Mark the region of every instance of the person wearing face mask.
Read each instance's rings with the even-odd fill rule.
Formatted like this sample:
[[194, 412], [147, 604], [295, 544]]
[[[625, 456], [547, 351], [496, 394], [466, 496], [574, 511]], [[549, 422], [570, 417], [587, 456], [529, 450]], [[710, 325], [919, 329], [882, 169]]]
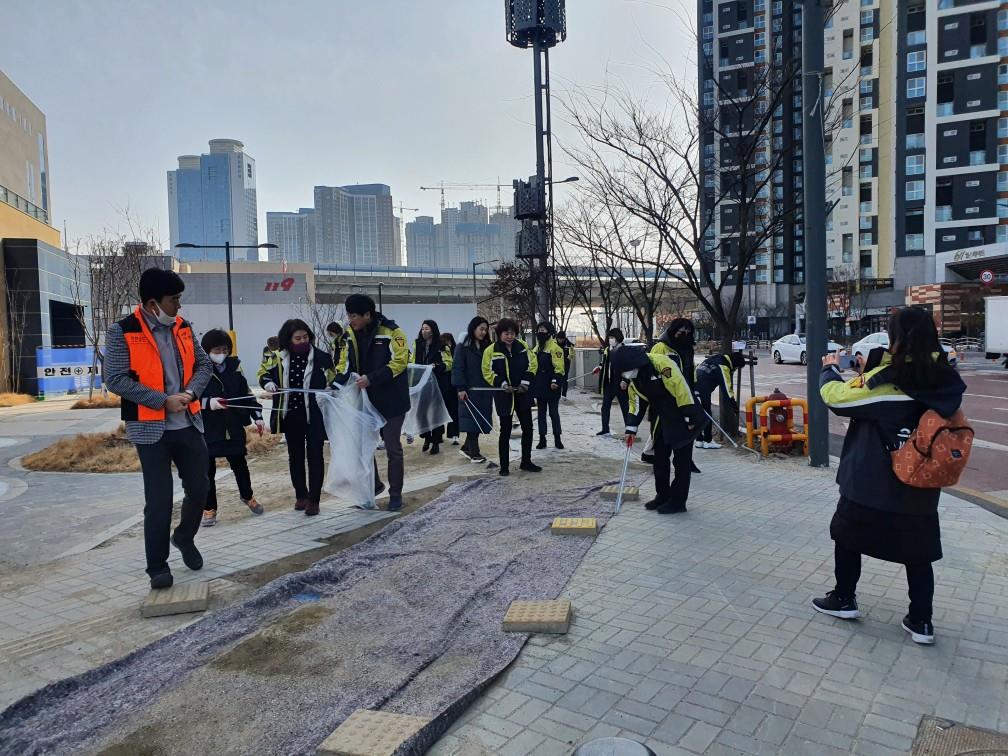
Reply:
[[610, 429], [611, 406], [614, 399], [618, 400], [625, 424], [627, 422], [628, 410], [628, 397], [625, 391], [620, 390], [620, 375], [611, 369], [613, 355], [623, 347], [624, 335], [620, 328], [612, 328], [607, 333], [608, 346], [603, 350], [601, 364], [595, 368], [593, 372], [600, 377], [602, 396], [601, 414], [602, 430], [595, 435], [602, 437], [611, 436]]
[[261, 362], [256, 374], [256, 380], [259, 381], [268, 370], [278, 364], [279, 360], [278, 354], [279, 348], [278, 341], [276, 336], [271, 336], [266, 339], [266, 344], [263, 348]]
[[[665, 355], [647, 353], [637, 347], [624, 347], [613, 355], [613, 368], [627, 385], [629, 414], [626, 430], [628, 445], [632, 442], [647, 411], [651, 412], [656, 497], [645, 504], [646, 508], [664, 514], [685, 513], [691, 479], [693, 443], [702, 426], [701, 413], [688, 384], [675, 361]], [[670, 476], [674, 467], [674, 479]]]
[[533, 348], [537, 364], [533, 389], [533, 395], [537, 403], [539, 442], [536, 448], [543, 449], [547, 448], [546, 433], [548, 412], [552, 428], [556, 449], [564, 449], [561, 437], [561, 424], [559, 412], [560, 391], [564, 378], [564, 351], [553, 337], [555, 330], [552, 324], [544, 321], [537, 325], [536, 342]]
[[542, 468], [531, 461], [532, 438], [532, 416], [530, 391], [537, 372], [537, 356], [517, 335], [519, 328], [518, 322], [504, 317], [497, 322], [495, 330], [498, 339], [483, 351], [482, 362], [482, 373], [486, 383], [499, 390], [494, 392], [494, 401], [500, 421], [499, 450], [499, 476], [509, 476], [510, 441], [513, 418], [516, 414], [522, 430], [520, 469], [529, 472], [541, 472]]
[[[174, 583], [167, 561], [170, 542], [179, 549], [188, 569], [201, 570], [204, 561], [195, 544], [208, 487], [206, 446], [203, 435], [203, 421], [199, 399], [211, 377], [212, 362], [194, 337], [191, 325], [179, 315], [184, 282], [175, 272], [153, 267], [142, 272], [139, 282], [140, 303], [132, 314], [108, 327], [103, 363], [103, 379], [108, 389], [121, 397], [121, 415], [128, 439], [136, 446], [144, 483], [144, 535], [147, 571], [152, 589], [165, 589]], [[172, 533], [173, 462], [185, 491], [179, 524]]]
[[676, 363], [687, 382], [692, 393], [695, 387], [695, 372], [694, 355], [695, 343], [694, 336], [695, 330], [691, 321], [686, 318], [677, 318], [672, 320], [661, 337], [651, 348], [650, 353], [668, 356]]
[[[745, 356], [740, 351], [725, 355], [717, 354], [707, 357], [696, 369], [695, 393], [707, 415], [712, 414], [711, 396], [714, 391], [720, 389], [720, 401], [723, 406], [727, 404], [737, 413], [738, 407], [734, 389], [733, 372], [746, 364]], [[711, 449], [721, 449], [721, 444], [713, 441], [712, 424], [708, 423], [695, 444], [696, 448]]]
[[[337, 369], [336, 383], [346, 384], [353, 375], [357, 386], [367, 391], [367, 395], [373, 406], [386, 419], [382, 431], [388, 463], [387, 470], [389, 494], [388, 511], [399, 511], [402, 507], [402, 489], [404, 482], [404, 458], [401, 440], [402, 426], [410, 406], [408, 376], [409, 350], [406, 336], [396, 323], [379, 312], [373, 299], [365, 294], [353, 294], [346, 298], [345, 305], [350, 328], [346, 331], [341, 359]], [[379, 478], [375, 460], [375, 478], [376, 492], [384, 491], [385, 486]]]
[[[326, 433], [322, 413], [313, 394], [304, 391], [326, 390], [336, 374], [329, 352], [315, 346], [315, 337], [309, 326], [302, 319], [289, 319], [282, 325], [278, 334], [279, 362], [260, 378], [260, 386], [273, 395], [273, 410], [271, 414], [271, 430], [275, 433], [283, 433], [287, 442], [290, 475], [295, 494], [294, 509], [308, 516], [318, 515], [325, 472], [323, 450]], [[307, 460], [307, 484], [304, 472]]]
[[264, 428], [261, 406], [252, 396], [239, 359], [231, 354], [231, 339], [226, 331], [214, 328], [202, 336], [201, 345], [214, 365], [212, 377], [201, 397], [201, 408], [204, 412], [204, 435], [208, 452], [208, 494], [203, 510], [202, 527], [210, 527], [216, 524], [218, 506], [215, 479], [218, 458], [226, 458], [235, 478], [241, 500], [253, 515], [263, 515], [263, 508], [254, 497], [247, 459], [245, 426], [254, 425], [261, 436]]
[[[450, 365], [446, 365], [439, 327], [435, 320], [424, 320], [414, 344], [410, 357], [410, 362], [418, 365], [432, 365], [433, 373], [443, 396], [446, 392], [450, 376]], [[430, 431], [420, 435], [425, 440], [421, 452], [429, 452], [432, 456], [440, 453], [440, 446], [443, 441], [444, 426], [440, 426]]]
[[343, 327], [338, 322], [330, 322], [326, 327], [326, 336], [330, 354], [334, 364], [339, 364], [341, 349], [341, 344], [344, 333]]

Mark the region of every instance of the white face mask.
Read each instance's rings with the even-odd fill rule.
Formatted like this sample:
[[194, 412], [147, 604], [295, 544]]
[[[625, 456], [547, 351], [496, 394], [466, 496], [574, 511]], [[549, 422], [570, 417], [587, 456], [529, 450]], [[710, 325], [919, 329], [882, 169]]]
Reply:
[[608, 341], [610, 348], [614, 348], [616, 347], [618, 343], [616, 339], [614, 338], [609, 338]]
[[175, 325], [176, 321], [176, 316], [169, 316], [155, 303], [156, 311], [156, 318], [162, 325], [169, 326]]
[[621, 374], [623, 378], [629, 381], [635, 379], [638, 374], [638, 369], [634, 369], [629, 371], [626, 371]]
[[218, 365], [223, 364], [227, 357], [227, 354], [215, 353], [210, 353], [209, 356], [212, 362]]

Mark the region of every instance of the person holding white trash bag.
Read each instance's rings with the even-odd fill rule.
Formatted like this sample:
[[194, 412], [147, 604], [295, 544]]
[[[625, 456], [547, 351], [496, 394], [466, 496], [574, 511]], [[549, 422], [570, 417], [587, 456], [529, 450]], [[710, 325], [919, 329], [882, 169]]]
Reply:
[[231, 339], [227, 332], [220, 329], [211, 329], [202, 336], [201, 345], [213, 364], [212, 376], [200, 399], [204, 422], [204, 433], [209, 459], [208, 477], [209, 483], [207, 498], [203, 510], [202, 527], [216, 525], [218, 505], [215, 483], [217, 458], [226, 458], [234, 474], [241, 499], [253, 515], [263, 515], [263, 508], [254, 497], [247, 459], [245, 426], [254, 425], [261, 436], [264, 429], [261, 406], [251, 394], [247, 381], [241, 370], [240, 360], [231, 354]]

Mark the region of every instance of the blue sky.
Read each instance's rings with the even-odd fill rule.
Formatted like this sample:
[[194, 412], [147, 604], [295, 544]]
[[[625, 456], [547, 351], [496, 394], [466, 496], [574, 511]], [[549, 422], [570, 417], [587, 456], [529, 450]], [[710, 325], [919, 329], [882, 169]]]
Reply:
[[[166, 171], [176, 166], [177, 155], [205, 151], [210, 138], [239, 138], [257, 163], [260, 235], [265, 242], [265, 211], [311, 206], [313, 185], [382, 182], [392, 186], [394, 200], [437, 217], [440, 197], [417, 187], [440, 181], [492, 183], [534, 173], [532, 54], [505, 43], [502, 0], [289, 0], [285, 3], [250, 0], [78, 0], [4, 0], [7, 34], [0, 49], [0, 68], [47, 114], [54, 225], [67, 228], [70, 240], [118, 223], [120, 207], [167, 236]], [[644, 93], [655, 85], [657, 70], [667, 65], [682, 73], [691, 63], [694, 4], [677, 0], [568, 0], [568, 39], [550, 55], [555, 97], [570, 87], [616, 81]], [[556, 176], [571, 173], [559, 157]], [[475, 193], [493, 205], [494, 191]], [[475, 197], [453, 192], [450, 203]], [[558, 123], [560, 138], [572, 136]]]

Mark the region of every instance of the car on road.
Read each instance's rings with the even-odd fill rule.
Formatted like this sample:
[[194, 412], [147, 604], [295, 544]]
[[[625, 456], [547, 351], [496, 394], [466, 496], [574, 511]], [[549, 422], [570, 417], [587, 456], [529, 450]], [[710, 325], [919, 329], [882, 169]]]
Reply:
[[[774, 342], [771, 348], [771, 355], [775, 363], [780, 364], [784, 362], [798, 362], [805, 365], [807, 361], [805, 337], [797, 334], [789, 334]], [[842, 345], [832, 341], [828, 341], [827, 351], [833, 352], [845, 349]]]
[[[849, 353], [854, 356], [867, 356], [869, 352], [873, 349], [881, 347], [888, 349], [889, 345], [889, 337], [887, 332], [876, 332], [864, 338], [852, 345]], [[958, 362], [958, 353], [955, 348], [946, 344], [942, 344], [942, 347], [946, 353], [949, 364], [955, 367]]]

